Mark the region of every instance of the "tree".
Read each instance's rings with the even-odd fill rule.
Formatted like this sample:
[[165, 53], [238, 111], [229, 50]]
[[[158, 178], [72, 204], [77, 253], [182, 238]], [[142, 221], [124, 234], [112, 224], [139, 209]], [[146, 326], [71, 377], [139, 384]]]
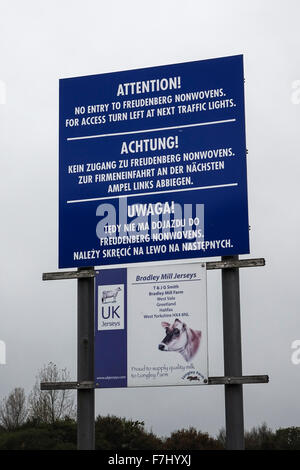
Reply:
[[275, 436], [272, 430], [268, 427], [266, 423], [264, 423], [258, 427], [254, 427], [249, 431], [245, 432], [245, 448], [248, 450], [270, 450], [275, 449]]
[[291, 427], [287, 428], [281, 428], [276, 431], [276, 447], [277, 449], [286, 450], [300, 450], [300, 427]]
[[58, 369], [54, 363], [50, 362], [48, 365], [43, 367], [39, 372], [36, 378], [36, 382], [29, 397], [29, 416], [31, 420], [40, 423], [47, 423], [52, 424], [61, 419], [68, 418], [73, 418], [75, 415], [74, 399], [70, 390], [56, 390], [40, 391], [40, 382], [65, 382], [70, 380], [69, 374], [66, 369]]
[[107, 417], [98, 416], [95, 423], [96, 447], [97, 450], [144, 450], [162, 449], [162, 442], [160, 438], [156, 436], [151, 432], [147, 432], [144, 428], [144, 422], [125, 419], [114, 416], [105, 416]]
[[199, 431], [192, 427], [188, 429], [183, 429], [173, 432], [170, 437], [166, 439], [164, 447], [167, 450], [218, 450], [222, 449], [221, 444], [215, 439], [211, 437], [206, 433]]
[[19, 428], [13, 431], [7, 432], [0, 432], [0, 451], [5, 450], [76, 450], [76, 422], [69, 420], [60, 420], [53, 424], [37, 423], [29, 422], [23, 425]]
[[225, 428], [221, 428], [217, 437], [218, 442], [219, 442], [223, 449], [224, 448], [225, 450], [226, 442], [226, 432]]
[[10, 431], [15, 429], [21, 426], [25, 422], [28, 415], [25, 393], [23, 388], [15, 388], [7, 397], [3, 399], [0, 408], [0, 425], [6, 430]]

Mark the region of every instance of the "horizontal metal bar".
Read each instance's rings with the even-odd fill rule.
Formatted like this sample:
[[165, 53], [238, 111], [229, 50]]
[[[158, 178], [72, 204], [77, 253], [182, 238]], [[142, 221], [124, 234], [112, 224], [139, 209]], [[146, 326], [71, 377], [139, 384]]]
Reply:
[[269, 381], [269, 376], [267, 375], [249, 375], [251, 376], [231, 377], [209, 377], [208, 380], [208, 384], [211, 385], [226, 385], [247, 384], [268, 383]]
[[[221, 269], [237, 268], [250, 267], [256, 267], [265, 266], [265, 258], [256, 258], [254, 259], [245, 259], [225, 261], [220, 261], [206, 262], [206, 270]], [[94, 270], [90, 270], [86, 269], [88, 270], [72, 271], [53, 272], [47, 273], [43, 273], [42, 278], [44, 281], [51, 280], [64, 280], [69, 279], [90, 278], [94, 277], [96, 273]]]
[[226, 261], [226, 260], [211, 262], [207, 262], [206, 265], [207, 270], [218, 269], [240, 268], [247, 267], [256, 267], [265, 266], [265, 259], [263, 258], [255, 258], [251, 259], [247, 259], [231, 260]]
[[[232, 377], [208, 377], [208, 385], [226, 385], [247, 384], [268, 383], [269, 379], [268, 375], [250, 375], [252, 376]], [[91, 381], [86, 381], [82, 382], [40, 382], [40, 390], [64, 390], [71, 389], [75, 390], [82, 389], [95, 389], [95, 383]]]
[[91, 278], [95, 276], [95, 274], [94, 270], [81, 270], [79, 271], [67, 271], [57, 272], [43, 273], [42, 278], [42, 280], [46, 281], [49, 280], [59, 280], [72, 279], [87, 278]]
[[94, 382], [90, 381], [86, 381], [82, 382], [41, 382], [40, 385], [40, 389], [43, 390], [59, 390], [76, 389], [74, 390], [83, 389], [92, 389], [96, 388]]

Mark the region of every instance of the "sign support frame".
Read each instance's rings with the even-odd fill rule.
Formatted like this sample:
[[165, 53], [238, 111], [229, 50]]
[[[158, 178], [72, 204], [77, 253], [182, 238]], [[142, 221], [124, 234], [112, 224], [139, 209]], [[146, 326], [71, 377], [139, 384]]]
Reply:
[[[206, 385], [215, 385], [238, 384], [260, 384], [269, 382], [269, 375], [248, 375], [250, 376], [232, 377], [222, 377], [218, 376], [214, 377], [208, 377], [208, 381]], [[74, 382], [41, 382], [40, 385], [41, 390], [67, 390], [90, 389], [98, 389], [94, 381], [90, 381], [78, 382], [72, 381]], [[134, 387], [139, 389], [143, 387], [141, 387]], [[165, 386], [168, 387], [168, 385]]]
[[[239, 259], [231, 259], [235, 257], [228, 256], [220, 261], [209, 261], [207, 262], [202, 260], [201, 262], [206, 262], [206, 266], [207, 270], [224, 269], [236, 268], [253, 267], [261, 267], [265, 266], [265, 258]], [[43, 281], [56, 280], [79, 279], [80, 278], [95, 278], [95, 270], [91, 268], [81, 268], [76, 271], [65, 271], [51, 272], [43, 273], [42, 278]], [[119, 265], [113, 265], [117, 268]]]
[[[239, 268], [230, 268], [228, 269], [222, 269], [222, 292], [223, 314], [223, 330], [224, 352], [224, 370], [225, 376], [242, 376], [242, 357], [241, 334], [240, 303]], [[243, 392], [243, 383], [239, 384], [225, 384], [225, 410], [226, 432], [226, 450], [245, 450], [244, 429]], [[239, 256], [227, 256], [222, 258], [223, 262], [238, 261]]]
[[[244, 440], [243, 389], [243, 384], [269, 383], [269, 375], [262, 375], [242, 376], [242, 369], [240, 302], [239, 269], [243, 267], [254, 267], [265, 266], [265, 258], [240, 260], [238, 255], [234, 256], [224, 256], [221, 261], [206, 262], [207, 270], [221, 269], [222, 273], [223, 332], [224, 346], [224, 377], [208, 377], [208, 385], [224, 385], [225, 391], [226, 441], [226, 449], [241, 450], [245, 449]], [[78, 292], [77, 296], [78, 304], [77, 316], [78, 320], [77, 345], [78, 372], [77, 377], [77, 382], [41, 382], [40, 386], [41, 390], [63, 390], [70, 389], [77, 390], [77, 450], [95, 450], [95, 396], [94, 369], [94, 283], [95, 271], [94, 267], [84, 267], [74, 271], [43, 273], [43, 280], [54, 280], [77, 279]]]
[[[77, 312], [77, 376], [78, 382], [90, 381], [94, 381], [94, 278], [78, 278], [77, 283], [77, 299], [78, 303]], [[95, 393], [94, 389], [84, 388], [77, 388], [77, 450], [95, 450]], [[79, 267], [78, 272], [82, 271]], [[95, 268], [89, 268], [90, 271]]]

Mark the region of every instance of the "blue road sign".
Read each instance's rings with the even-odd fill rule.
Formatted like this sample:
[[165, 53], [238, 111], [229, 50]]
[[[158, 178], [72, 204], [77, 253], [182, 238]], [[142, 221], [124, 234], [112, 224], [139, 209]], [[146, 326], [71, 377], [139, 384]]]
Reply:
[[60, 80], [60, 152], [59, 175], [59, 268], [152, 261], [187, 259], [249, 253], [244, 97], [243, 57], [238, 55], [229, 57]]

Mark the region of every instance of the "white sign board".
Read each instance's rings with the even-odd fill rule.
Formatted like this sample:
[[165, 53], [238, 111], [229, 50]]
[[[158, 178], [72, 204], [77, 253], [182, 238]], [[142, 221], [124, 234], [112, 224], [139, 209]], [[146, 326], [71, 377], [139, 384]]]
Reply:
[[107, 269], [99, 271], [96, 277], [96, 311], [95, 354], [95, 381], [98, 388], [181, 385], [197, 385], [207, 383], [208, 375], [207, 330], [206, 267], [205, 263], [192, 263], [160, 266], [134, 267], [125, 269]]

